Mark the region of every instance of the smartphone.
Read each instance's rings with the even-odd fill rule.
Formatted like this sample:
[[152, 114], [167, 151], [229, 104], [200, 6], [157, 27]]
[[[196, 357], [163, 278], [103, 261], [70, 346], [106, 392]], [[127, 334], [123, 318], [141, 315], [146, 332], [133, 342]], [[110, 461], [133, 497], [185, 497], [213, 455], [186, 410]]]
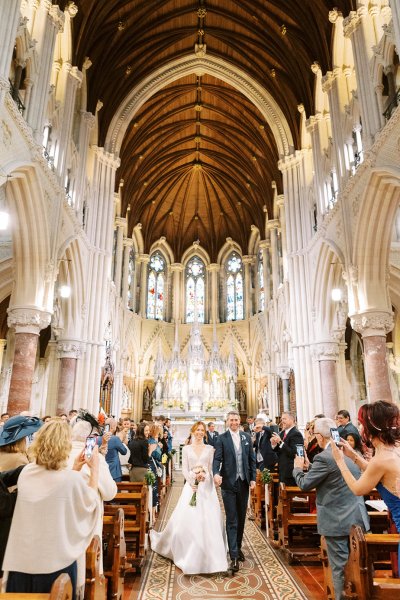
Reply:
[[96, 445], [97, 441], [97, 437], [95, 436], [89, 436], [86, 438], [85, 449], [85, 456], [86, 458], [90, 459], [93, 453], [93, 450]]
[[297, 456], [304, 458], [304, 446], [302, 445], [296, 445], [296, 450]]
[[340, 436], [339, 432], [337, 428], [330, 428], [330, 430], [331, 436], [334, 441], [336, 445], [339, 445], [340, 440]]
[[110, 432], [110, 425], [109, 423], [104, 425], [104, 429], [103, 433], [107, 433]]

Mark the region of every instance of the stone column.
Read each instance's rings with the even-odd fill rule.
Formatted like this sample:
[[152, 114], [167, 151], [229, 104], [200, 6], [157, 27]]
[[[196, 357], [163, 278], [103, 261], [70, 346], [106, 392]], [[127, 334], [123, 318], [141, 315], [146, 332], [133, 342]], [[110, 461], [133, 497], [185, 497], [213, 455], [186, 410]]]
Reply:
[[253, 312], [252, 301], [252, 290], [251, 285], [252, 281], [251, 272], [251, 268], [253, 260], [253, 256], [249, 255], [243, 255], [242, 259], [244, 267], [244, 300], [245, 304], [244, 309], [244, 318], [248, 319], [252, 316]]
[[123, 254], [123, 243], [124, 231], [126, 220], [120, 217], [116, 217], [117, 236], [117, 240], [115, 252], [116, 252], [116, 256], [114, 257], [115, 265], [115, 269], [114, 280], [116, 291], [117, 296], [121, 295], [122, 266]]
[[50, 323], [51, 317], [50, 313], [36, 309], [19, 307], [8, 310], [8, 327], [15, 329], [15, 341], [14, 354], [7, 411], [12, 415], [29, 410], [31, 397], [32, 383], [35, 367], [38, 339], [40, 330], [47, 327]]
[[267, 227], [270, 232], [271, 242], [271, 253], [272, 273], [273, 293], [273, 297], [276, 296], [279, 285], [279, 261], [277, 239], [277, 229], [279, 225], [279, 221], [275, 219], [269, 221]]
[[181, 263], [173, 263], [170, 267], [172, 275], [172, 318], [175, 323], [179, 322], [180, 318], [184, 321], [182, 318], [185, 310], [185, 302], [183, 299], [183, 306], [181, 301], [184, 297], [181, 274], [182, 274], [184, 268]]
[[139, 254], [139, 260], [141, 264], [141, 272], [140, 276], [141, 280], [140, 291], [140, 315], [142, 318], [146, 318], [147, 291], [147, 268], [150, 258], [149, 254]]
[[268, 253], [270, 245], [269, 240], [261, 240], [259, 246], [262, 253], [263, 269], [263, 275], [264, 297], [264, 312], [267, 312], [268, 303], [270, 299], [269, 286], [269, 258]]
[[57, 402], [57, 414], [66, 413], [74, 407], [74, 395], [77, 364], [77, 360], [81, 355], [81, 347], [80, 343], [74, 340], [60, 340], [57, 345], [57, 353], [60, 361]]
[[353, 329], [362, 335], [364, 347], [364, 364], [366, 380], [367, 393], [369, 402], [374, 402], [378, 400], [393, 401], [390, 387], [389, 368], [387, 361], [386, 342], [386, 334], [393, 329], [393, 315], [387, 312], [381, 311], [372, 311], [354, 315], [350, 318]]
[[400, 52], [400, 3], [396, 0], [389, 0], [390, 5], [392, 14], [394, 34], [396, 47], [398, 52]]
[[209, 274], [209, 279], [210, 291], [208, 295], [209, 317], [209, 322], [215, 323], [219, 323], [219, 310], [218, 287], [218, 275], [220, 267], [218, 263], [212, 263], [207, 266], [207, 270]]
[[[133, 243], [132, 239], [126, 238], [123, 241], [123, 251], [124, 255], [123, 262], [122, 281], [122, 285], [121, 294], [123, 302], [123, 306], [128, 308], [134, 310], [133, 306], [134, 304], [133, 296], [134, 292], [134, 278], [132, 274], [132, 280], [129, 285], [129, 264], [130, 254]], [[130, 290], [132, 300], [132, 304], [129, 306], [128, 299], [128, 290]]]
[[7, 341], [6, 339], [0, 339], [0, 373], [2, 369], [2, 367], [3, 359], [5, 347], [6, 347]]
[[339, 409], [338, 404], [337, 366], [337, 362], [339, 358], [339, 344], [336, 342], [328, 341], [316, 344], [314, 348], [314, 355], [319, 364], [319, 368], [321, 385], [322, 405], [324, 414], [330, 418], [334, 418]]
[[290, 402], [289, 387], [290, 367], [283, 366], [278, 369], [278, 374], [282, 380], [283, 400], [283, 410], [289, 412], [290, 410]]
[[9, 83], [8, 79], [17, 30], [20, 18], [20, 0], [3, 0], [0, 4], [0, 103], [2, 103], [6, 92], [9, 91]]

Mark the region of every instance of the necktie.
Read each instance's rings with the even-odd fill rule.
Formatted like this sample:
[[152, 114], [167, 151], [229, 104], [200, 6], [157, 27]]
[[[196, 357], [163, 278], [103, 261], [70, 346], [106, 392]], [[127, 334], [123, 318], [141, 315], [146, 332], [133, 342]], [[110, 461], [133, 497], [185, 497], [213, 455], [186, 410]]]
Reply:
[[287, 435], [287, 431], [285, 430], [283, 437], [283, 441], [284, 441]]

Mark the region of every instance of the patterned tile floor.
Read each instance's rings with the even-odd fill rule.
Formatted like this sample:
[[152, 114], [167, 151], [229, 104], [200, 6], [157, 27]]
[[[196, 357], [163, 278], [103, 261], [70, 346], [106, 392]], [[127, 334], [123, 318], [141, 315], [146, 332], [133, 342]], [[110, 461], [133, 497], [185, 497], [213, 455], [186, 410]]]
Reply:
[[[152, 552], [148, 553], [147, 561], [144, 567], [141, 578], [126, 579], [124, 600], [188, 600], [196, 598], [198, 600], [225, 600], [239, 598], [246, 600], [320, 600], [325, 597], [321, 585], [321, 567], [298, 564], [294, 567], [288, 567], [281, 557], [280, 553], [271, 547], [261, 530], [252, 521], [247, 521], [243, 549], [247, 559], [238, 573], [233, 578], [222, 574], [206, 576], [186, 576], [168, 560]], [[182, 486], [182, 479], [177, 474], [177, 480], [170, 491], [162, 509], [157, 525], [157, 529], [163, 529], [179, 497]]]

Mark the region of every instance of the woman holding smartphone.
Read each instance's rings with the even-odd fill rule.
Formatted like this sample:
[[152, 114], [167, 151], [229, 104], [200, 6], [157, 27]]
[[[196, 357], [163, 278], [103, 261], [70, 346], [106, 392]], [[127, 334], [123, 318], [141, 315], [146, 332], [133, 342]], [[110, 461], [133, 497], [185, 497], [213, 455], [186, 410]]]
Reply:
[[[62, 573], [67, 573], [71, 578], [73, 590], [73, 599], [76, 599], [76, 587], [84, 584], [84, 572], [83, 581], [77, 580], [77, 560], [84, 554], [94, 534], [98, 512], [97, 492], [98, 484], [98, 451], [96, 446], [90, 459], [84, 458], [83, 453], [76, 458], [73, 470], [67, 468], [67, 463], [71, 448], [71, 435], [69, 425], [59, 419], [52, 419], [39, 430], [31, 447], [31, 452], [34, 462], [24, 468], [18, 480], [18, 495], [3, 564], [6, 592], [23, 593], [49, 593], [53, 582]], [[90, 471], [89, 481], [85, 481], [79, 472], [85, 463]]]
[[149, 443], [148, 441], [150, 430], [148, 423], [140, 423], [138, 426], [136, 436], [130, 440], [128, 445], [130, 452], [129, 464], [131, 464], [130, 477], [130, 482], [142, 482], [149, 467]]
[[[359, 497], [368, 494], [375, 486], [390, 511], [398, 533], [400, 533], [400, 413], [398, 408], [394, 403], [383, 401], [378, 401], [371, 404], [365, 404], [359, 408], [358, 419], [361, 426], [361, 434], [363, 442], [374, 449], [374, 455], [368, 463], [347, 441], [340, 439], [341, 451], [336, 445], [332, 444], [332, 454], [335, 459], [345, 481], [353, 493]], [[356, 480], [349, 471], [344, 460], [344, 454], [353, 460], [363, 472], [360, 478]]]

